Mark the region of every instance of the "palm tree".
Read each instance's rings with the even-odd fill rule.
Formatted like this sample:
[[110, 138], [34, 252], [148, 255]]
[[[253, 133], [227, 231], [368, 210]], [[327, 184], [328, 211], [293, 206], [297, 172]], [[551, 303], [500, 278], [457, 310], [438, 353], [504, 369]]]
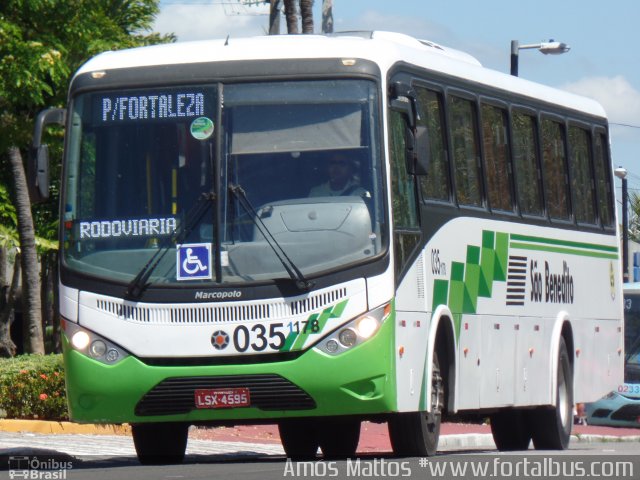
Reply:
[[10, 147], [8, 151], [14, 180], [15, 207], [18, 220], [18, 232], [21, 249], [20, 257], [23, 279], [22, 283], [24, 348], [26, 353], [39, 354], [45, 354], [44, 347], [42, 326], [41, 322], [42, 314], [40, 290], [39, 267], [36, 248], [36, 240], [31, 209], [31, 205], [24, 168], [20, 151], [17, 147]]
[[322, 33], [333, 33], [333, 17], [332, 8], [333, 0], [323, 0], [322, 9]]
[[[284, 0], [284, 7], [287, 26], [287, 30], [289, 34], [296, 34], [300, 33], [298, 26], [298, 21], [297, 4], [296, 0]], [[299, 0], [300, 15], [302, 18], [302, 33], [307, 34], [312, 34], [314, 29], [313, 22], [313, 14], [312, 10], [313, 4], [313, 0]]]

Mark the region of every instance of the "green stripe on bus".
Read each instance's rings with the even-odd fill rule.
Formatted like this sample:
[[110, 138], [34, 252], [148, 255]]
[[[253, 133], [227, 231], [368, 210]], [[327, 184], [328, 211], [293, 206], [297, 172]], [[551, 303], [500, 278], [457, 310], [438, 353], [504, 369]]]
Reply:
[[518, 249], [534, 251], [544, 251], [554, 253], [558, 253], [581, 256], [597, 258], [611, 259], [615, 260], [619, 258], [617, 254], [613, 254], [586, 250], [581, 250], [573, 248], [556, 247], [538, 244], [515, 242], [512, 241], [509, 246], [514, 249]]
[[[314, 314], [308, 318], [308, 323], [306, 332], [300, 332], [290, 348], [290, 350], [296, 350], [301, 349], [311, 333], [316, 335], [321, 334], [327, 322], [331, 318], [339, 318], [342, 314], [348, 302], [348, 299], [324, 310], [320, 315]], [[311, 329], [311, 323], [317, 318], [318, 324], [318, 329], [315, 333]]]
[[518, 234], [511, 234], [510, 237], [512, 241], [528, 242], [533, 243], [540, 243], [552, 245], [556, 245], [566, 247], [571, 247], [592, 250], [596, 250], [614, 253], [618, 253], [618, 248], [615, 246], [611, 246], [605, 245], [562, 240], [547, 238], [543, 237], [529, 236]]

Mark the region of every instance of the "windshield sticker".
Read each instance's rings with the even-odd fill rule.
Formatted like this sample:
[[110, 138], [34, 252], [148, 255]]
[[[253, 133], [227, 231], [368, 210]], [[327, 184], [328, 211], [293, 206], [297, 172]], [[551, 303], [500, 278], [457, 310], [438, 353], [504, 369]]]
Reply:
[[176, 252], [177, 257], [176, 264], [176, 276], [177, 280], [199, 280], [212, 278], [211, 265], [211, 243], [200, 243], [198, 244], [178, 244]]
[[206, 117], [199, 117], [194, 120], [191, 124], [190, 129], [191, 135], [196, 139], [201, 140], [205, 140], [209, 138], [213, 134], [214, 130], [214, 124], [212, 120]]
[[105, 96], [101, 98], [101, 123], [125, 121], [199, 117], [205, 114], [205, 95], [200, 92], [186, 93], [126, 96]]
[[80, 239], [104, 239], [118, 237], [128, 238], [126, 237], [156, 236], [171, 235], [175, 231], [177, 224], [177, 219], [172, 217], [166, 218], [154, 218], [138, 219], [95, 221], [83, 221], [79, 222], [80, 232]]

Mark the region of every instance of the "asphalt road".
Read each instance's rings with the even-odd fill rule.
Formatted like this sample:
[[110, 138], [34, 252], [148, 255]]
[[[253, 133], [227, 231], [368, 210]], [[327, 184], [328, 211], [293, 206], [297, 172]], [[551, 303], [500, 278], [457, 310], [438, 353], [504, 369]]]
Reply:
[[[569, 450], [562, 452], [536, 451], [500, 453], [492, 449], [451, 451], [429, 458], [396, 458], [386, 455], [368, 454], [346, 461], [289, 462], [283, 455], [248, 451], [216, 453], [188, 453], [184, 464], [167, 466], [141, 466], [133, 455], [113, 455], [51, 456], [56, 453], [55, 446], [47, 450], [39, 449], [28, 456], [32, 459], [36, 456], [43, 462], [71, 462], [65, 470], [40, 471], [38, 476], [20, 477], [20, 470], [13, 470], [14, 478], [81, 480], [160, 480], [187, 479], [264, 480], [290, 478], [462, 478], [550, 478], [591, 477], [624, 479], [640, 477], [640, 443], [635, 442], [574, 443]], [[0, 478], [9, 478], [10, 471], [0, 472]]]

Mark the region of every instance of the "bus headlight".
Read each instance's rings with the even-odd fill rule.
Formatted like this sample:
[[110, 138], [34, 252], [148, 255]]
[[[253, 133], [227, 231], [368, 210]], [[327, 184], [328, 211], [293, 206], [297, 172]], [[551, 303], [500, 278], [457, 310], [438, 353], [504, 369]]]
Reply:
[[89, 344], [91, 340], [89, 335], [85, 331], [81, 330], [76, 332], [75, 332], [71, 338], [71, 342], [73, 346], [76, 350], [84, 350]]
[[120, 347], [91, 331], [83, 328], [76, 324], [62, 319], [61, 325], [73, 349], [91, 358], [108, 365], [112, 365], [128, 356], [128, 353]]
[[337, 329], [319, 342], [314, 348], [330, 355], [338, 355], [366, 341], [374, 336], [379, 330], [382, 324], [389, 316], [391, 312], [391, 304], [386, 304], [360, 316]]
[[371, 316], [367, 315], [362, 317], [356, 321], [356, 328], [360, 336], [364, 338], [369, 338], [374, 335], [377, 331], [380, 325], [377, 319]]

